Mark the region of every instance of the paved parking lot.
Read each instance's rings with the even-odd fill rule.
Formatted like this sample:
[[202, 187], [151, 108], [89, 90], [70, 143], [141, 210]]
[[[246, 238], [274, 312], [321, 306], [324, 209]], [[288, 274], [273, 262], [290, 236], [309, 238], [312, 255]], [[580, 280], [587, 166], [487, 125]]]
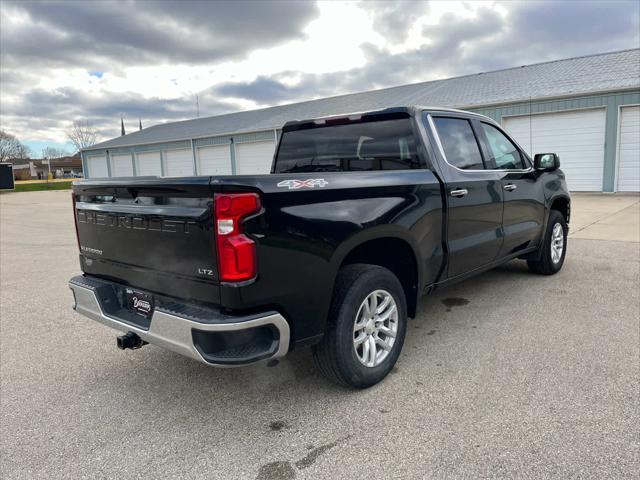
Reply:
[[67, 279], [79, 271], [69, 192], [8, 193], [0, 196], [0, 276], [1, 478], [176, 477], [216, 479], [461, 478], [513, 477], [526, 478], [637, 478], [639, 469], [640, 345], [640, 245], [638, 196], [575, 195], [573, 207], [572, 231], [565, 268], [555, 277], [529, 275], [523, 262], [517, 261], [424, 299], [420, 314], [410, 325], [404, 351], [395, 370], [382, 384], [365, 391], [350, 391], [329, 384], [316, 374], [308, 351], [295, 352], [274, 368], [261, 365], [240, 369], [215, 370], [152, 346], [124, 353], [115, 348], [115, 332], [72, 313]]

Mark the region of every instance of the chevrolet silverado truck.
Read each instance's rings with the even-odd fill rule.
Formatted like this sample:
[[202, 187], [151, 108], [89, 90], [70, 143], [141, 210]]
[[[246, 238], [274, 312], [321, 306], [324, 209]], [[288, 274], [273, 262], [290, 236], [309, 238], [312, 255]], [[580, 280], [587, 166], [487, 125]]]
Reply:
[[349, 387], [366, 388], [384, 379], [399, 357], [406, 334], [408, 317], [415, 317], [420, 296], [517, 258], [525, 260], [532, 272], [548, 275], [560, 271], [566, 254], [570, 199], [556, 153], [536, 154], [533, 161], [495, 121], [477, 114], [447, 109], [400, 107], [376, 111], [285, 123], [269, 175], [171, 178], [143, 177], [86, 180], [74, 184], [72, 198], [82, 275], [70, 279], [76, 312], [125, 333], [117, 339], [118, 348], [139, 348], [148, 342], [213, 366], [237, 366], [265, 360], [275, 361], [293, 350], [311, 346], [318, 369], [330, 379]]

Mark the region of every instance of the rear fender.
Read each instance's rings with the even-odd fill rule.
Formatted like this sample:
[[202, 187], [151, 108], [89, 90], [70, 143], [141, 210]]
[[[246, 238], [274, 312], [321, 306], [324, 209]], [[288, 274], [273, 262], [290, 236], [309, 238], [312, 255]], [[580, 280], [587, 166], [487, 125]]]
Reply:
[[349, 238], [340, 245], [333, 254], [331, 261], [331, 265], [334, 281], [338, 271], [348, 254], [357, 247], [369, 241], [385, 238], [394, 238], [402, 240], [410, 245], [416, 259], [418, 274], [418, 283], [422, 284], [422, 270], [419, 260], [419, 249], [417, 244], [407, 229], [397, 225], [379, 225], [360, 231]]

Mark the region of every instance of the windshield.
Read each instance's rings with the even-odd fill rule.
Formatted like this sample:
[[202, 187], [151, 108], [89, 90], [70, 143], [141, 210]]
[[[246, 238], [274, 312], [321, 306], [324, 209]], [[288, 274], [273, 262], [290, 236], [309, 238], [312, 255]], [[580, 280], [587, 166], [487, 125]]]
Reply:
[[394, 119], [315, 127], [304, 129], [284, 132], [276, 159], [275, 173], [313, 172], [324, 171], [355, 171], [392, 170], [418, 168], [419, 164], [414, 136], [409, 118]]

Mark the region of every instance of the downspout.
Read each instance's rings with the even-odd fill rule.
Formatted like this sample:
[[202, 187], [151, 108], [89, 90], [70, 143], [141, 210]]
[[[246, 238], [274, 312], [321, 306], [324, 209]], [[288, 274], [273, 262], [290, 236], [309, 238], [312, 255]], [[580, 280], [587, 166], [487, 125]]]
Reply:
[[229, 146], [230, 148], [230, 154], [232, 171], [232, 175], [236, 175], [236, 165], [235, 150], [235, 146], [233, 137], [231, 137]]
[[199, 175], [197, 164], [196, 151], [195, 143], [193, 139], [191, 139], [191, 145], [193, 160], [193, 171], [195, 176]]

